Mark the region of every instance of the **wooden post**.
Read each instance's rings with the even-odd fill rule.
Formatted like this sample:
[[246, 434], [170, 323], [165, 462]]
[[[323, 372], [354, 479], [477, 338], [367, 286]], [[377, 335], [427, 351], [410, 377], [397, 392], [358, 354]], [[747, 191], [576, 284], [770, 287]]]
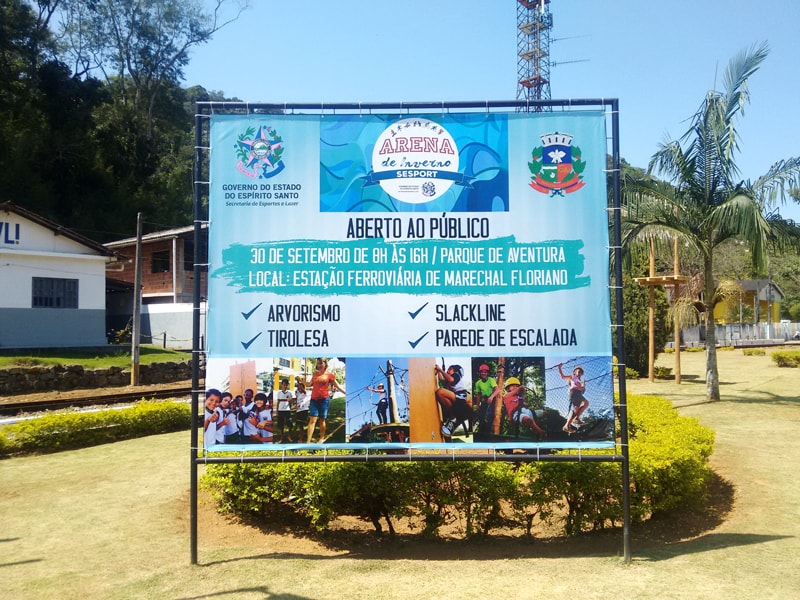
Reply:
[[410, 442], [443, 442], [439, 409], [435, 394], [436, 389], [435, 368], [435, 362], [433, 358], [417, 358], [411, 357], [408, 362], [409, 376], [409, 414]]
[[[648, 312], [648, 375], [651, 382], [655, 380], [655, 286], [660, 285], [673, 287], [675, 291], [672, 300], [674, 304], [680, 294], [680, 287], [683, 282], [689, 281], [689, 277], [678, 275], [679, 270], [677, 248], [677, 237], [675, 243], [675, 253], [674, 262], [675, 274], [657, 277], [655, 273], [655, 257], [654, 244], [650, 242], [650, 277], [637, 277], [633, 280], [640, 285], [647, 285], [650, 289], [650, 300]], [[674, 325], [675, 341], [675, 383], [681, 383], [681, 360], [680, 356], [681, 346], [681, 332], [680, 327], [676, 321]]]
[[504, 382], [506, 378], [505, 375], [505, 357], [499, 357], [496, 372], [496, 378], [497, 384], [500, 390], [500, 394], [494, 399], [494, 413], [492, 425], [492, 430], [493, 434], [498, 435], [500, 434], [504, 407], [503, 399], [505, 388]]

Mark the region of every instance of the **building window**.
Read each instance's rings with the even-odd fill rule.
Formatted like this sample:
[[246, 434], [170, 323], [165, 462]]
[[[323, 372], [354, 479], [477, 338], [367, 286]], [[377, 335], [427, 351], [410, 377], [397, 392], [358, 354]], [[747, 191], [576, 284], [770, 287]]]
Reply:
[[78, 279], [72, 279], [48, 278], [32, 277], [32, 308], [59, 308], [78, 309]]
[[194, 267], [194, 244], [192, 240], [184, 240], [183, 248], [184, 252], [183, 259], [183, 269], [188, 272], [193, 271]]
[[170, 266], [170, 251], [157, 251], [152, 253], [152, 265], [151, 273], [169, 273], [171, 269]]

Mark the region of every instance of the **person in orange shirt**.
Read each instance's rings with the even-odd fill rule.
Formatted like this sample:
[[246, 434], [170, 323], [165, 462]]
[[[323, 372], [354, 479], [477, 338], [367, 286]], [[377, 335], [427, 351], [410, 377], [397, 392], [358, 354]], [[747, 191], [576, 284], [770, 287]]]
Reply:
[[311, 388], [311, 396], [309, 410], [309, 420], [307, 436], [307, 443], [311, 443], [316, 425], [319, 421], [319, 441], [324, 443], [326, 430], [326, 422], [330, 401], [331, 387], [340, 392], [345, 393], [344, 389], [338, 384], [333, 373], [327, 372], [328, 363], [327, 359], [317, 358], [315, 369], [307, 386]]

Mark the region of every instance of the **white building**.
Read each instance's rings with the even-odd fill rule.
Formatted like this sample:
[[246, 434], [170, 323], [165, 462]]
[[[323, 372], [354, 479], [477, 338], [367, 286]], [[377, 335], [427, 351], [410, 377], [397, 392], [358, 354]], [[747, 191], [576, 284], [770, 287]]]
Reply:
[[107, 345], [105, 312], [106, 294], [106, 279], [105, 266], [114, 254], [100, 244], [10, 202], [2, 202], [0, 206], [0, 318], [0, 349], [18, 348], [79, 347], [103, 346]]

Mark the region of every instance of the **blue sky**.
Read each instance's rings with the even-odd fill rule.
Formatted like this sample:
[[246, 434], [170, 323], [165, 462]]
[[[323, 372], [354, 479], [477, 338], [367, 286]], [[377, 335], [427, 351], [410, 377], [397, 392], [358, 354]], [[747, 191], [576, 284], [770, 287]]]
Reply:
[[[201, 86], [252, 102], [362, 102], [514, 100], [517, 92], [516, 0], [362, 0], [279, 2], [272, 0], [250, 0], [254, 5], [237, 21], [216, 34], [210, 43], [193, 51], [184, 84]], [[800, 21], [800, 2], [765, 0], [756, 3], [737, 0], [673, 0], [669, 3], [634, 0], [552, 0], [551, 98], [618, 98], [620, 102], [620, 145], [622, 158], [644, 168], [661, 140], [681, 137], [708, 89], [721, 81], [725, 65], [738, 51], [765, 40], [770, 45], [770, 56], [750, 81], [751, 103], [738, 123], [742, 150], [738, 160], [742, 179], [756, 179], [776, 161], [800, 154], [799, 78], [797, 72], [796, 38]], [[800, 222], [800, 205], [789, 200], [780, 213]]]

